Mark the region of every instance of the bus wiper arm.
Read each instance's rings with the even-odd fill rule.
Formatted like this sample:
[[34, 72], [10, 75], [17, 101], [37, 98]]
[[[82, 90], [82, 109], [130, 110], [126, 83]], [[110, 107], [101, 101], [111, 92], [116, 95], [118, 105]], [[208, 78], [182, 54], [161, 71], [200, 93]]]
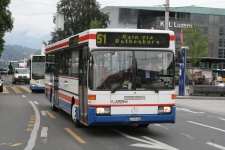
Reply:
[[116, 84], [116, 87], [112, 89], [111, 93], [115, 93], [120, 86], [120, 82], [117, 86]]
[[153, 82], [150, 82], [149, 84], [155, 91], [155, 93], [159, 93], [159, 91], [153, 84]]

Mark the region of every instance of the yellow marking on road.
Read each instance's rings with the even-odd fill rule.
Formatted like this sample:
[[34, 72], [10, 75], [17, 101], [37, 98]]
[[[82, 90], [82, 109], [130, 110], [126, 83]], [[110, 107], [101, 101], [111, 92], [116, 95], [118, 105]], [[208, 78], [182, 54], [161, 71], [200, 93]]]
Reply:
[[51, 118], [57, 118], [55, 116], [48, 111], [45, 111], [47, 115]]
[[34, 124], [28, 124], [28, 128], [34, 127]]
[[33, 93], [32, 92], [29, 88], [25, 86], [22, 86], [20, 87], [29, 93]]
[[7, 87], [3, 87], [3, 92], [1, 93], [9, 93], [9, 91], [5, 88]]
[[32, 121], [36, 120], [36, 118], [30, 118], [31, 122]]
[[87, 143], [86, 142], [76, 134], [71, 130], [68, 128], [64, 128], [66, 131], [78, 141], [83, 144]]
[[27, 128], [26, 131], [32, 131], [33, 128]]
[[35, 121], [30, 121], [30, 123], [35, 123]]
[[14, 86], [10, 87], [12, 88], [14, 92], [20, 94], [18, 93], [23, 93], [16, 87]]
[[10, 146], [14, 147], [22, 145], [22, 143], [17, 143], [10, 145]]

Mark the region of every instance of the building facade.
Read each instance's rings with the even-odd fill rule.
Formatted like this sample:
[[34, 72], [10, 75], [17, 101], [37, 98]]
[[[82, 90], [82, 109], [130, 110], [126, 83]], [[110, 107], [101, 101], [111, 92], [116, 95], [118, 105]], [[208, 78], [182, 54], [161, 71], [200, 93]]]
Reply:
[[[181, 45], [180, 38], [180, 33], [182, 28], [191, 28], [196, 25], [200, 26], [204, 26], [203, 30], [203, 34], [210, 34], [210, 40], [208, 43], [208, 48], [206, 49], [207, 57], [214, 58], [221, 58], [225, 59], [225, 9], [189, 6], [187, 7], [169, 7], [169, 29], [175, 32], [176, 38], [176, 49], [180, 49]], [[113, 6], [106, 6], [101, 11], [109, 14], [110, 18], [110, 23], [109, 28], [131, 28], [150, 29], [153, 27], [154, 29], [165, 30], [165, 7], [135, 7]], [[219, 63], [219, 69], [225, 69], [225, 63]]]

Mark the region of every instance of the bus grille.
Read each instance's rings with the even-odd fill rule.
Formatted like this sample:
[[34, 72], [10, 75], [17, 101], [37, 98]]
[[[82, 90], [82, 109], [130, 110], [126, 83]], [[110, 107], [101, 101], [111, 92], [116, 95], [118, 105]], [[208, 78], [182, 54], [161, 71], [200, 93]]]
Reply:
[[124, 96], [124, 100], [145, 100], [145, 96]]

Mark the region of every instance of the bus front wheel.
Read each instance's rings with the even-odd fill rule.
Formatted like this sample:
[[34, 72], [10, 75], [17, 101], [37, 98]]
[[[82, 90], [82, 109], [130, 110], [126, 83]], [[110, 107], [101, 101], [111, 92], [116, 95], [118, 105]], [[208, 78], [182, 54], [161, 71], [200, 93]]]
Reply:
[[72, 108], [71, 112], [72, 110], [71, 115], [74, 122], [75, 127], [80, 128], [81, 127], [81, 123], [80, 122], [76, 117], [76, 108], [74, 104], [72, 107]]

